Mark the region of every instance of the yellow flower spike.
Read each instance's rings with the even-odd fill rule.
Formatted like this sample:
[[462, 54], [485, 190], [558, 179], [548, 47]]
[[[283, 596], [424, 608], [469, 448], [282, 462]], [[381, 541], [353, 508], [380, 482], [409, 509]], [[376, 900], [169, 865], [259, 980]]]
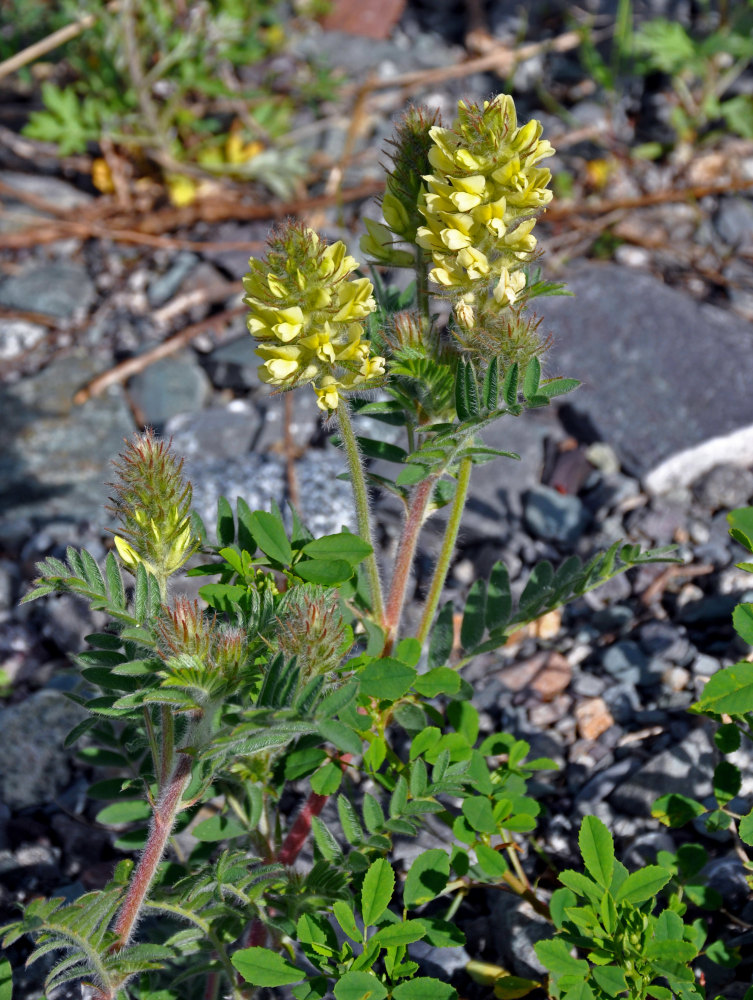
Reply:
[[321, 385], [313, 387], [317, 396], [317, 406], [324, 411], [332, 411], [336, 410], [339, 402], [339, 394], [338, 392], [339, 384], [332, 376], [326, 376], [322, 381]]
[[119, 556], [125, 567], [135, 574], [139, 564], [143, 562], [142, 558], [138, 554], [130, 543], [118, 535], [114, 535], [114, 543]]
[[[298, 370], [300, 366], [298, 362], [294, 360], [276, 359], [269, 359], [262, 367], [266, 372], [268, 377], [263, 380], [276, 384], [281, 384], [289, 380]], [[260, 377], [264, 378], [264, 375], [260, 373]]]
[[332, 364], [336, 359], [335, 350], [332, 344], [328, 330], [323, 330], [301, 340], [301, 345], [311, 350], [319, 360]]
[[511, 274], [506, 268], [503, 268], [498, 282], [494, 289], [493, 296], [496, 302], [502, 305], [513, 305], [525, 287], [526, 283], [526, 277], [523, 271], [516, 271]]
[[536, 215], [552, 197], [546, 189], [551, 173], [534, 165], [553, 152], [551, 145], [541, 138], [542, 126], [535, 120], [519, 128], [513, 100], [504, 94], [479, 106], [460, 102], [453, 129], [434, 127], [429, 133], [433, 146], [427, 155], [434, 172], [424, 176], [427, 192], [418, 204], [426, 224], [418, 229], [417, 243], [431, 255], [434, 266], [429, 278], [450, 292], [462, 296], [481, 283], [489, 293], [498, 288], [498, 305], [508, 304], [519, 291], [505, 279], [500, 285], [503, 269], [509, 273], [519, 272], [518, 261], [529, 259], [537, 244], [532, 232]]
[[298, 223], [287, 222], [271, 235], [266, 260], [250, 262], [250, 273], [244, 278], [245, 302], [249, 308], [248, 329], [257, 342], [256, 352], [262, 361], [259, 373], [262, 380], [283, 390], [312, 382], [320, 409], [327, 411], [336, 408], [345, 375], [369, 360], [370, 346], [364, 335], [363, 321], [376, 309], [372, 283], [366, 278], [348, 278], [358, 265], [341, 240], [328, 245], [311, 230]]

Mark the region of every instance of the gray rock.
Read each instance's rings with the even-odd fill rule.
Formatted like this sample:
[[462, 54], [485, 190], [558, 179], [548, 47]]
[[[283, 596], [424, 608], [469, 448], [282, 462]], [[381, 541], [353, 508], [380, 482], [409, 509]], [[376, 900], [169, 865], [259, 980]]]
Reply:
[[437, 948], [423, 941], [418, 941], [410, 945], [410, 957], [419, 962], [423, 973], [427, 975], [439, 978], [440, 982], [448, 982], [455, 973], [463, 969], [472, 958], [462, 946]]
[[724, 906], [736, 913], [750, 897], [750, 891], [746, 879], [746, 872], [739, 858], [735, 856], [713, 858], [707, 863], [701, 874], [708, 887], [716, 890], [722, 897]]
[[601, 696], [607, 687], [607, 683], [605, 679], [584, 671], [575, 671], [571, 683], [571, 690], [577, 695], [582, 698], [589, 698]]
[[6, 320], [3, 324], [0, 334], [0, 361], [12, 360], [29, 352], [45, 338], [46, 332], [45, 328], [37, 324], [21, 320]]
[[[296, 448], [304, 449], [312, 439], [320, 425], [322, 417], [322, 411], [318, 409], [313, 391], [308, 387], [295, 393], [290, 428], [290, 435]], [[263, 423], [259, 434], [254, 443], [254, 450], [258, 452], [274, 451], [279, 452], [284, 443], [285, 429], [285, 397], [281, 394], [266, 396], [260, 405], [263, 415]]]
[[631, 640], [622, 640], [611, 645], [604, 652], [602, 659], [602, 665], [605, 671], [622, 683], [634, 685], [644, 682], [647, 676], [649, 662], [645, 654], [638, 644]]
[[63, 319], [70, 319], [74, 314], [87, 312], [94, 299], [95, 291], [94, 286], [87, 273], [80, 265], [69, 263], [45, 263], [35, 264], [4, 280], [0, 285], [0, 305], [21, 310], [37, 312]]
[[220, 389], [228, 388], [238, 391], [258, 388], [261, 384], [258, 374], [260, 359], [255, 353], [255, 345], [250, 335], [245, 334], [213, 349], [204, 359], [204, 365], [214, 386]]
[[647, 832], [636, 837], [634, 841], [629, 844], [622, 858], [623, 862], [632, 870], [646, 865], [655, 863], [656, 857], [659, 851], [675, 852], [677, 846], [670, 834], [663, 830], [657, 830]]
[[86, 715], [85, 711], [56, 691], [42, 690], [31, 695], [21, 703], [0, 712], [0, 756], [4, 762], [0, 775], [0, 798], [13, 810], [52, 801], [68, 782], [70, 775], [68, 762], [62, 746], [67, 733]]
[[729, 620], [735, 607], [739, 600], [739, 595], [733, 594], [710, 594], [688, 602], [678, 609], [677, 616], [678, 620], [685, 624], [700, 625]]
[[584, 532], [589, 521], [589, 515], [581, 500], [576, 496], [561, 494], [547, 486], [537, 486], [526, 494], [524, 502], [524, 520], [529, 530], [538, 538], [559, 542], [566, 545], [573, 545]]
[[740, 196], [722, 197], [714, 221], [715, 228], [727, 245], [736, 249], [748, 249], [753, 248], [753, 200]]
[[718, 659], [705, 654], [700, 654], [692, 663], [693, 672], [700, 677], [710, 677], [720, 669], [721, 665]]
[[753, 320], [753, 264], [749, 261], [733, 257], [722, 270], [727, 283], [727, 291], [731, 305], [739, 315], [748, 320]]
[[[193, 505], [204, 521], [211, 539], [216, 521], [218, 496], [224, 495], [235, 510], [236, 498], [242, 497], [251, 509], [268, 510], [274, 502], [285, 510], [287, 492], [284, 462], [279, 456], [250, 453], [229, 461], [208, 456], [189, 459], [183, 467], [193, 486]], [[336, 478], [345, 471], [344, 458], [333, 449], [310, 451], [295, 464], [300, 498], [299, 512], [304, 522], [315, 535], [337, 532], [344, 524], [355, 531], [351, 488], [349, 482]]]
[[62, 594], [46, 600], [44, 611], [45, 615], [42, 633], [45, 638], [51, 640], [62, 650], [73, 653], [79, 653], [84, 645], [84, 636], [95, 631], [102, 631], [109, 618], [103, 613], [90, 611], [87, 603], [79, 598], [69, 594]]
[[635, 616], [634, 612], [629, 606], [621, 604], [613, 604], [600, 609], [593, 617], [593, 625], [601, 632], [607, 632], [626, 630], [634, 620]]
[[0, 621], [3, 613], [9, 611], [13, 606], [16, 601], [20, 579], [20, 574], [17, 565], [13, 562], [6, 559], [0, 558]]
[[681, 742], [654, 756], [634, 773], [611, 794], [610, 801], [620, 811], [637, 816], [648, 815], [655, 800], [662, 795], [676, 793], [701, 799], [710, 794], [714, 763], [714, 748], [706, 728], [697, 728], [689, 733]]
[[165, 427], [165, 436], [172, 438], [175, 452], [186, 459], [210, 456], [215, 459], [231, 460], [250, 451], [252, 443], [258, 432], [260, 424], [260, 417], [257, 409], [244, 400], [235, 400], [224, 407], [212, 407], [196, 413], [183, 413], [170, 418]]
[[497, 893], [492, 904], [492, 931], [496, 954], [501, 965], [512, 970], [514, 974], [528, 978], [539, 977], [546, 972], [535, 953], [534, 946], [540, 940], [551, 937], [551, 928], [547, 920], [535, 912], [528, 903], [507, 893]]
[[224, 495], [234, 508], [237, 497], [242, 497], [252, 509], [269, 510], [272, 503], [283, 504], [285, 495], [283, 460], [275, 456], [262, 456], [255, 454], [242, 455], [230, 462], [223, 458], [219, 459], [210, 454], [187, 460], [183, 469], [193, 488], [193, 507], [202, 518], [212, 539], [217, 515], [217, 502], [220, 495]]
[[600, 771], [586, 782], [576, 794], [574, 804], [579, 814], [583, 816], [593, 814], [595, 809], [604, 802], [613, 791], [619, 782], [629, 774], [634, 765], [630, 758], [626, 757], [612, 764]]
[[158, 307], [164, 304], [172, 298], [186, 279], [197, 266], [199, 259], [195, 254], [182, 250], [176, 257], [167, 271], [162, 275], [152, 281], [147, 289], [147, 296], [149, 303], [152, 307]]
[[23, 519], [33, 515], [106, 523], [103, 507], [108, 492], [103, 483], [111, 477], [109, 463], [123, 449], [123, 439], [132, 435], [133, 421], [120, 389], [115, 387], [79, 406], [74, 406], [72, 398], [76, 390], [99, 371], [99, 366], [86, 354], [73, 354], [49, 365], [37, 375], [0, 389], [0, 510], [10, 526], [15, 522], [20, 530], [25, 530]]
[[333, 449], [311, 450], [296, 463], [300, 504], [300, 514], [307, 527], [317, 536], [338, 531], [344, 526], [356, 531], [351, 484], [349, 482], [336, 478], [346, 472], [346, 464], [343, 455]]
[[195, 413], [202, 409], [210, 394], [211, 390], [208, 379], [192, 351], [185, 351], [170, 358], [158, 361], [133, 377], [128, 386], [132, 398], [143, 414], [145, 422], [160, 432], [171, 418], [182, 413]]
[[693, 491], [697, 500], [703, 507], [712, 512], [722, 509], [730, 510], [745, 505], [753, 495], [753, 474], [750, 470], [736, 465], [725, 464], [716, 466], [697, 480], [693, 485]]
[[685, 528], [688, 517], [687, 507], [684, 503], [665, 497], [659, 497], [654, 500], [651, 505], [636, 511], [634, 516], [629, 519], [628, 523], [631, 531], [637, 531], [655, 545], [663, 545], [673, 543], [677, 531]]
[[13, 171], [1, 171], [0, 178], [3, 183], [22, 193], [32, 195], [45, 200], [59, 209], [72, 209], [88, 204], [93, 200], [93, 196], [54, 176], [38, 174], [29, 174]]
[[[569, 405], [589, 418], [600, 439], [610, 442], [627, 468], [640, 474], [655, 473], [652, 489], [666, 489], [670, 481], [690, 482], [698, 473], [684, 454], [710, 440], [753, 425], [753, 398], [747, 390], [753, 376], [753, 358], [748, 350], [751, 330], [747, 322], [715, 307], [700, 305], [684, 294], [667, 287], [651, 275], [609, 264], [588, 264], [573, 270], [567, 285], [576, 298], [553, 297], [539, 300], [536, 308], [557, 338], [546, 367], [552, 372], [580, 378], [585, 384], [567, 400]], [[714, 378], [708, 378], [709, 344], [714, 344]], [[668, 473], [659, 478], [657, 469], [682, 453]], [[726, 386], [723, 395], [718, 392], [718, 385]]]
[[668, 622], [655, 620], [648, 622], [641, 626], [638, 632], [640, 645], [649, 656], [660, 656], [673, 663], [683, 665], [687, 662], [689, 656], [692, 652], [692, 648], [683, 628]]
[[633, 720], [641, 706], [641, 702], [634, 685], [622, 679], [621, 682], [608, 685], [603, 692], [602, 696], [608, 708], [616, 723], [625, 724]]
[[483, 442], [490, 447], [519, 454], [520, 460], [501, 458], [474, 468], [463, 524], [463, 533], [465, 538], [488, 540], [490, 533], [499, 536], [501, 524], [507, 522], [510, 516], [521, 517], [523, 510], [523, 495], [540, 484], [544, 460], [544, 444], [550, 438], [557, 440], [565, 435], [552, 409], [543, 409], [524, 414], [521, 418], [506, 417], [497, 422], [482, 434]]

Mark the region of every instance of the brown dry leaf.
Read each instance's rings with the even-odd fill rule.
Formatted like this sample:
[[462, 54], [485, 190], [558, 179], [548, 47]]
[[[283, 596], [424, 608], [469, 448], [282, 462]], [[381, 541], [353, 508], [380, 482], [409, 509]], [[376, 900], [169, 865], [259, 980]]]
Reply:
[[327, 30], [338, 30], [349, 34], [381, 40], [388, 38], [401, 16], [405, 8], [405, 0], [360, 0], [356, 3], [351, 0], [333, 0], [331, 10], [322, 20], [322, 26]]

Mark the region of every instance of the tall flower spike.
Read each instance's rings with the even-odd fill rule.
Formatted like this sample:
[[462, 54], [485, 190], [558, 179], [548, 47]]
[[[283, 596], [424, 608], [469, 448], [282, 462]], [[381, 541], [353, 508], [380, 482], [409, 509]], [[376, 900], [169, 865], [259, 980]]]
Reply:
[[324, 411], [336, 410], [340, 394], [377, 384], [384, 372], [384, 358], [372, 356], [369, 341], [365, 339], [363, 322], [376, 307], [371, 282], [366, 278], [348, 278], [358, 265], [341, 241], [329, 245], [312, 230], [298, 223], [286, 222], [271, 235], [266, 260], [250, 260], [250, 271], [243, 280], [246, 296], [243, 301], [249, 306], [248, 329], [258, 343], [256, 353], [262, 360], [260, 375], [263, 381], [285, 389], [312, 382], [318, 405]]
[[164, 585], [167, 579], [183, 565], [198, 547], [200, 541], [193, 533], [190, 517], [192, 490], [182, 473], [183, 461], [175, 457], [167, 443], [157, 440], [150, 429], [142, 434], [136, 435], [114, 466], [118, 474], [117, 480], [110, 484], [115, 491], [110, 508], [120, 522], [120, 534], [115, 536], [115, 544], [124, 566], [135, 574], [140, 563]]
[[437, 121], [437, 112], [432, 113], [423, 108], [410, 106], [398, 122], [393, 139], [389, 140], [388, 154], [392, 162], [392, 168], [387, 175], [385, 192], [381, 205], [386, 225], [364, 218], [367, 231], [360, 244], [362, 252], [376, 262], [392, 267], [416, 267], [415, 250], [409, 251], [394, 247], [396, 240], [416, 245], [417, 231], [424, 221], [419, 206], [423, 185], [423, 177], [431, 168], [429, 153], [433, 145], [430, 131]]
[[522, 293], [525, 279], [519, 263], [529, 260], [537, 242], [532, 233], [536, 216], [553, 197], [547, 187], [552, 173], [537, 164], [555, 152], [549, 142], [541, 139], [542, 126], [536, 119], [519, 128], [513, 99], [508, 95], [500, 95], [482, 106], [460, 103], [453, 130], [435, 126], [429, 132], [433, 145], [428, 158], [434, 170], [423, 177], [428, 187], [419, 207], [426, 222], [417, 232], [417, 243], [431, 254], [434, 265], [430, 278], [454, 298], [463, 297], [466, 327], [477, 293], [493, 289], [498, 306], [512, 305]]

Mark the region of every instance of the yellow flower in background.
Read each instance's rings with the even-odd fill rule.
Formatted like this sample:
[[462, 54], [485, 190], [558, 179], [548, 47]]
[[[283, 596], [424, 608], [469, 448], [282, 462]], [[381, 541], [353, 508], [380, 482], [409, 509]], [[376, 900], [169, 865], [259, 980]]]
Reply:
[[430, 254], [434, 265], [429, 278], [449, 291], [464, 295], [476, 285], [495, 279], [495, 298], [499, 305], [513, 303], [526, 282], [519, 265], [528, 260], [535, 249], [534, 216], [553, 198], [548, 186], [551, 172], [537, 164], [555, 152], [548, 141], [541, 139], [542, 125], [534, 120], [519, 128], [514, 103], [509, 95], [501, 95], [481, 106], [459, 103], [457, 118], [453, 130], [434, 125], [429, 132], [433, 145], [427, 156], [434, 172], [425, 175], [426, 190], [418, 205], [426, 223], [417, 230], [417, 243]]
[[369, 341], [365, 336], [363, 322], [376, 308], [371, 281], [366, 278], [350, 278], [358, 265], [341, 240], [329, 245], [313, 231], [297, 223], [287, 222], [272, 234], [266, 260], [250, 260], [250, 270], [244, 279], [245, 303], [249, 306], [248, 329], [258, 343], [256, 354], [262, 359], [259, 375], [263, 381], [283, 389], [311, 382], [317, 395], [317, 404], [324, 411], [336, 410], [342, 392], [367, 387], [384, 375], [384, 358], [372, 357]]

